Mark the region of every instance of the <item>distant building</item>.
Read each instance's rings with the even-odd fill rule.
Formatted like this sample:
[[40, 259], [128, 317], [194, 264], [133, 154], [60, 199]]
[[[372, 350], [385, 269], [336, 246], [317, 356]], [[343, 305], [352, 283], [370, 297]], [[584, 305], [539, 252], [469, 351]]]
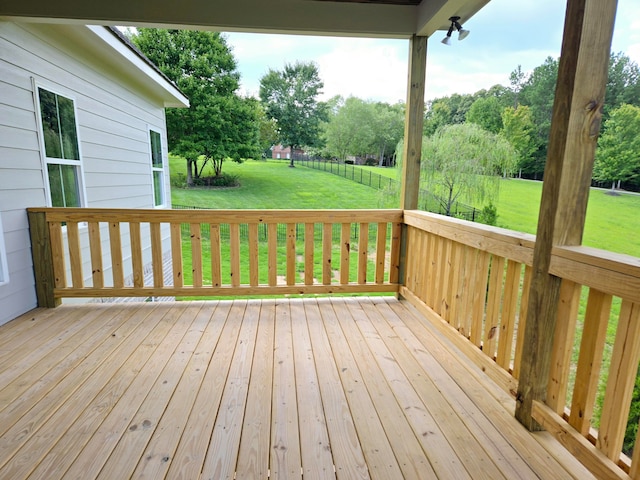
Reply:
[[[291, 147], [285, 147], [280, 144], [273, 147], [272, 152], [272, 159], [291, 159]], [[295, 156], [304, 155], [304, 150], [300, 149], [295, 149], [293, 153]]]

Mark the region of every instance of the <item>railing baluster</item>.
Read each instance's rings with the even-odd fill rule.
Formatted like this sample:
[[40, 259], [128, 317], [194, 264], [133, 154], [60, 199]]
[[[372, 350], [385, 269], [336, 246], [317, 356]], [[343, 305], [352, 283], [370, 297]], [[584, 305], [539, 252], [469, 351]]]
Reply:
[[296, 264], [297, 260], [296, 255], [296, 223], [288, 223], [287, 228], [286, 259], [287, 257], [286, 274], [286, 281], [287, 285], [295, 285], [296, 281]]
[[525, 339], [524, 336], [526, 320], [528, 305], [529, 291], [531, 283], [532, 271], [532, 266], [526, 265], [524, 270], [524, 274], [522, 288], [522, 293], [520, 301], [520, 308], [518, 318], [516, 341], [516, 349], [514, 357], [514, 363], [512, 375], [517, 379], [519, 378], [522, 354], [522, 350]]
[[277, 286], [277, 223], [269, 223], [268, 226], [268, 282], [270, 286]]
[[487, 302], [485, 324], [483, 342], [483, 352], [491, 358], [495, 358], [497, 341], [499, 336], [500, 322], [499, 316], [503, 286], [505, 258], [500, 256], [493, 256], [491, 263], [490, 272], [488, 297]]
[[351, 246], [350, 242], [351, 224], [347, 223], [343, 223], [341, 225], [341, 229], [340, 268], [340, 284], [349, 284], [349, 279], [350, 257]]
[[612, 301], [612, 296], [590, 288], [582, 334], [579, 358], [576, 371], [575, 384], [572, 397], [571, 411], [568, 422], [583, 435], [588, 435], [591, 425], [591, 418], [598, 386], [599, 377]]
[[257, 286], [259, 283], [259, 254], [258, 231], [258, 224], [254, 223], [250, 223], [248, 226], [249, 261], [249, 282], [251, 286]]
[[173, 287], [180, 288], [184, 286], [183, 274], [183, 263], [182, 248], [181, 227], [181, 223], [172, 223], [170, 227], [171, 237], [172, 266], [173, 280]]
[[81, 249], [77, 222], [67, 222], [67, 239], [69, 251], [72, 283], [74, 288], [81, 288], [84, 286], [82, 270], [82, 266]]
[[221, 248], [220, 225], [211, 223], [209, 228], [210, 230], [210, 239], [211, 261], [211, 269], [212, 287], [220, 287], [222, 283], [221, 274]]
[[391, 229], [391, 235], [390, 260], [389, 283], [395, 284], [399, 282], [400, 262], [401, 236], [402, 224], [398, 222], [393, 222]]
[[559, 293], [560, 299], [558, 311], [558, 318], [554, 335], [554, 344], [552, 353], [546, 403], [559, 415], [563, 415], [566, 404], [567, 388], [571, 365], [570, 361], [573, 347], [580, 295], [581, 286], [571, 281], [563, 279]]
[[384, 283], [385, 267], [386, 246], [387, 240], [387, 232], [388, 228], [387, 223], [377, 223], [377, 234], [376, 257], [375, 283], [380, 284]]
[[133, 277], [133, 284], [134, 288], [144, 288], [144, 282], [143, 263], [142, 254], [142, 246], [140, 224], [139, 222], [130, 222], [129, 226], [130, 230], [131, 250], [132, 269]]
[[476, 254], [476, 250], [464, 244], [463, 248], [464, 252], [463, 254], [464, 260], [463, 267], [463, 271], [460, 288], [460, 309], [458, 315], [460, 317], [459, 332], [468, 339], [470, 337], [473, 299], [473, 290], [477, 287], [473, 282], [475, 274], [474, 265]]
[[59, 222], [49, 223], [50, 238], [55, 280], [55, 288], [66, 288], [67, 286], [64, 248], [62, 226]]
[[464, 274], [464, 257], [465, 251], [463, 246], [457, 242], [454, 242], [452, 249], [452, 259], [451, 263], [452, 273], [450, 276], [451, 279], [448, 298], [449, 308], [447, 312], [448, 316], [447, 321], [455, 328], [459, 331], [460, 327], [460, 318], [459, 314], [461, 297], [462, 297], [461, 285]]
[[305, 259], [305, 276], [304, 274], [305, 285], [312, 285], [314, 282], [314, 245], [315, 223], [305, 223], [305, 247], [304, 251]]
[[323, 226], [323, 285], [330, 285], [331, 283], [333, 273], [332, 268], [332, 231], [333, 227], [331, 223], [325, 223]]
[[160, 288], [164, 285], [162, 245], [161, 230], [161, 226], [159, 222], [151, 222], [150, 225], [151, 242], [152, 260], [153, 278], [154, 288]]
[[489, 272], [490, 254], [485, 251], [477, 250], [474, 267], [475, 275], [473, 281], [474, 288], [473, 291], [473, 305], [471, 314], [472, 318], [470, 337], [470, 341], [479, 348], [482, 347], [483, 325], [484, 314]]
[[623, 299], [620, 311], [615, 343], [614, 344], [603, 406], [597, 443], [599, 449], [612, 460], [617, 461], [622, 447], [631, 399], [640, 359], [640, 305]]
[[358, 259], [358, 284], [366, 284], [367, 282], [368, 247], [369, 227], [369, 223], [360, 223], [359, 228]]
[[103, 268], [102, 257], [102, 248], [100, 234], [100, 226], [98, 222], [89, 222], [88, 225], [89, 241], [91, 261], [92, 271], [92, 285], [96, 288], [103, 288], [104, 286]]
[[203, 284], [203, 273], [202, 252], [201, 231], [201, 227], [200, 223], [192, 223], [190, 226], [191, 252], [192, 262], [192, 281], [194, 287], [201, 287]]
[[121, 231], [119, 222], [111, 222], [109, 225], [109, 235], [111, 256], [113, 283], [115, 288], [122, 288], [124, 285], [124, 280], [123, 257], [122, 252]]
[[504, 287], [501, 318], [497, 358], [497, 363], [507, 371], [510, 370], [513, 347], [514, 333], [520, 288], [520, 284], [522, 268], [521, 264], [512, 260], [508, 260]]
[[230, 239], [229, 243], [230, 245], [230, 257], [231, 279], [231, 286], [237, 287], [241, 285], [240, 272], [240, 226], [236, 223], [229, 224]]

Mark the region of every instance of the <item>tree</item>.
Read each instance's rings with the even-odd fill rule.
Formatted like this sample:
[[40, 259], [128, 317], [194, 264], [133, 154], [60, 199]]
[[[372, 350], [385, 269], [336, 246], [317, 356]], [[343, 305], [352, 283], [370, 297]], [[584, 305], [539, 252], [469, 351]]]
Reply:
[[522, 70], [521, 65], [518, 65], [516, 69], [511, 72], [509, 78], [514, 99], [513, 103], [513, 107], [517, 108], [519, 101], [519, 96], [523, 86], [527, 79], [526, 74]]
[[391, 105], [381, 102], [374, 104], [374, 116], [372, 121], [373, 137], [373, 146], [378, 157], [378, 165], [383, 166], [385, 161], [385, 157], [392, 157], [395, 151], [395, 147], [402, 137], [404, 132], [404, 105], [400, 103], [395, 105]]
[[471, 106], [468, 112], [467, 111], [466, 121], [477, 124], [489, 132], [497, 134], [503, 129], [501, 113], [503, 108], [498, 100], [495, 96], [491, 96], [477, 99]]
[[449, 125], [441, 128], [433, 135], [423, 140], [421, 171], [421, 183], [438, 198], [445, 214], [449, 216], [456, 201], [474, 203], [482, 202], [486, 200], [493, 201], [497, 195], [500, 173], [508, 172], [515, 163], [516, 156], [514, 148], [503, 138], [491, 133], [472, 123], [466, 123], [459, 125]]
[[[292, 153], [296, 148], [304, 146], [313, 146], [319, 144], [321, 123], [327, 119], [326, 105], [318, 100], [324, 85], [320, 78], [317, 66], [313, 63], [305, 63], [297, 62], [293, 64], [286, 64], [282, 71], [269, 70], [260, 80], [260, 87], [259, 94], [268, 116], [276, 120], [279, 128], [279, 139], [282, 144], [291, 148]], [[290, 165], [293, 166], [293, 154]]]
[[518, 162], [517, 167], [521, 173], [534, 173], [529, 170], [536, 167], [531, 165], [532, 155], [536, 148], [533, 137], [535, 129], [532, 119], [529, 106], [520, 105], [516, 108], [510, 107], [505, 108], [502, 113], [503, 130], [499, 133], [510, 142], [518, 154]]
[[640, 107], [625, 104], [611, 112], [609, 119], [604, 124], [603, 133], [599, 138], [594, 169], [594, 176], [596, 180], [612, 182], [612, 189], [615, 189], [615, 182], [630, 182], [637, 185], [640, 181]]
[[640, 69], [636, 63], [632, 61], [629, 57], [621, 53], [611, 53], [608, 73], [603, 120], [605, 122], [611, 112], [623, 104], [640, 106]]
[[329, 154], [345, 161], [348, 155], [358, 155], [366, 153], [373, 140], [373, 131], [371, 125], [372, 117], [372, 110], [369, 104], [356, 97], [350, 97], [343, 101], [335, 114], [331, 115], [324, 131], [324, 136], [326, 143], [326, 149]]
[[236, 62], [224, 38], [217, 32], [154, 29], [140, 28], [132, 40], [153, 63], [186, 94], [190, 102], [189, 109], [167, 109], [166, 115], [169, 150], [174, 154], [184, 157], [187, 163], [187, 183], [192, 186], [194, 177], [198, 178], [209, 161], [213, 164], [216, 175], [220, 175], [223, 161], [228, 158], [238, 161], [255, 156], [259, 151], [255, 100], [241, 98], [235, 93], [239, 86], [239, 77]]

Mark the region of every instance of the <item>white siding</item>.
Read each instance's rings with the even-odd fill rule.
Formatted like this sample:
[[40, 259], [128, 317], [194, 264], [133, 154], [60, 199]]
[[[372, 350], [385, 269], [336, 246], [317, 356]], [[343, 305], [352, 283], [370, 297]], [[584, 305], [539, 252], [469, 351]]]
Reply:
[[[0, 287], [0, 324], [35, 307], [36, 303], [26, 211], [27, 207], [45, 206], [47, 202], [37, 122], [37, 111], [33, 96], [33, 81], [44, 88], [51, 88], [74, 99], [76, 105], [78, 128], [88, 207], [133, 208], [153, 208], [152, 178], [149, 151], [148, 129], [150, 125], [163, 132], [163, 155], [167, 161], [164, 109], [161, 99], [146, 98], [140, 91], [137, 79], [126, 77], [122, 68], [84, 48], [78, 36], [84, 27], [22, 24], [0, 21], [0, 212], [2, 216], [10, 282]], [[77, 29], [70, 41], [66, 40], [69, 29]], [[108, 252], [108, 235], [102, 236]], [[111, 271], [105, 263], [105, 274]], [[84, 269], [90, 275], [90, 265]], [[131, 262], [125, 261], [129, 271]]]

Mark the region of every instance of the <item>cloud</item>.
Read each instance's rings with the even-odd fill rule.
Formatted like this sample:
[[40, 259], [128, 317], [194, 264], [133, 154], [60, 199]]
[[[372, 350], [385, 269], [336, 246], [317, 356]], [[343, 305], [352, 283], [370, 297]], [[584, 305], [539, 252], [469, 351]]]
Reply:
[[[451, 47], [439, 43], [445, 32], [437, 32], [429, 40], [427, 50], [427, 75], [425, 96], [426, 100], [456, 93], [473, 93], [481, 89], [488, 89], [496, 84], [509, 85], [509, 75], [519, 64], [526, 73], [542, 64], [548, 56], [557, 58], [560, 53], [566, 3], [555, 0], [492, 0], [476, 15], [463, 25], [472, 32], [464, 42], [458, 42], [456, 36]], [[338, 94], [393, 103], [406, 99], [408, 52], [408, 40], [397, 40], [230, 33], [228, 37], [241, 72], [242, 91], [246, 94], [258, 96], [260, 78], [270, 69], [280, 70], [285, 64], [297, 61], [315, 61], [319, 67], [324, 86], [323, 100]], [[619, 0], [616, 25], [612, 45], [612, 52], [623, 52], [640, 65], [640, 2], [636, 0]]]
[[404, 102], [406, 95], [408, 41], [404, 40], [343, 39], [334, 44], [332, 49], [317, 59], [321, 77], [325, 84], [324, 97], [329, 98], [339, 94], [344, 97], [355, 96], [367, 100], [385, 101], [389, 103]]

